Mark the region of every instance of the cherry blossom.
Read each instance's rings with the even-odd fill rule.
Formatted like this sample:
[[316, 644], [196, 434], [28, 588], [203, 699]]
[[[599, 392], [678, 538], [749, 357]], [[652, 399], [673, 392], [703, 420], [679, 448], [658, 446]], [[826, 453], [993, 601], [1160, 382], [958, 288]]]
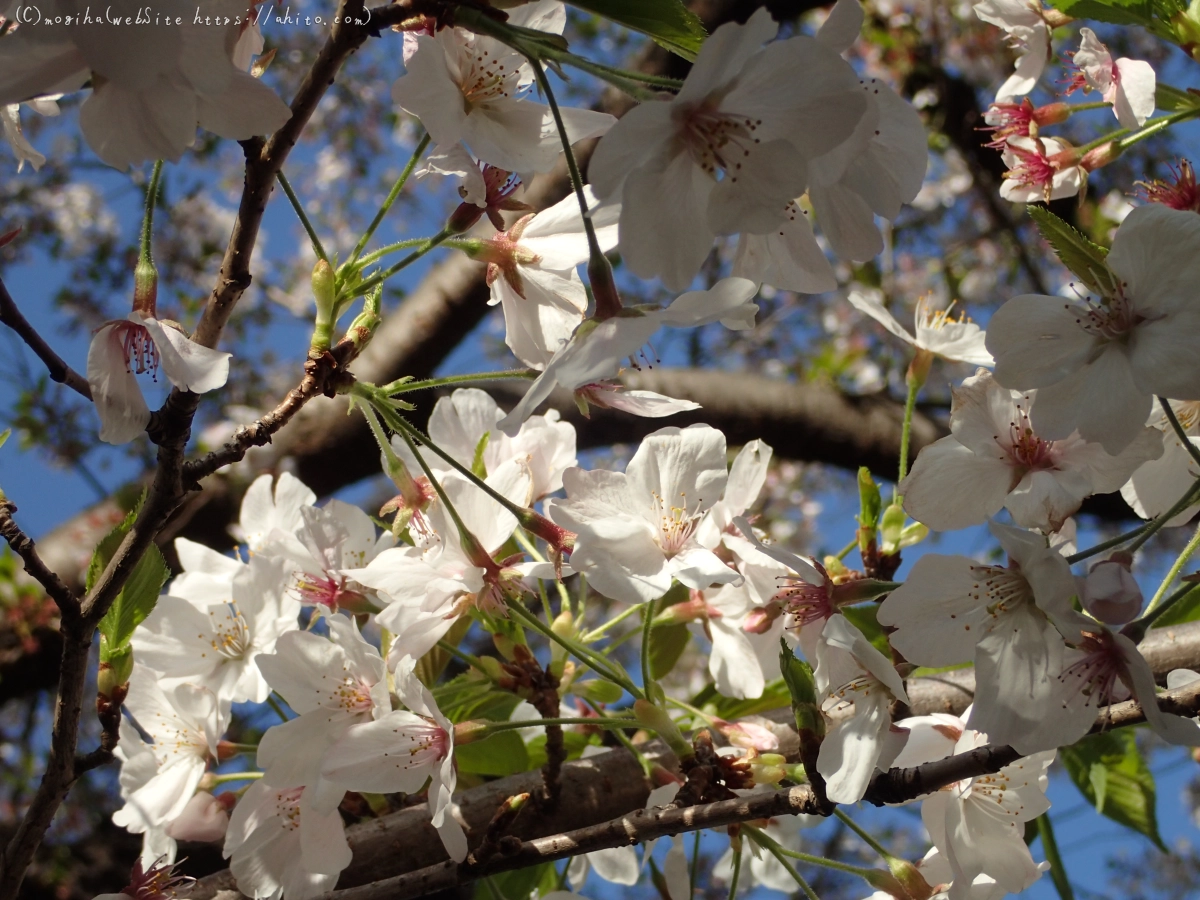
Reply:
[[710, 250], [715, 234], [772, 232], [784, 221], [784, 207], [807, 187], [808, 163], [850, 139], [868, 106], [851, 66], [812, 37], [799, 36], [769, 44], [779, 29], [765, 9], [759, 9], [744, 26], [732, 22], [719, 27], [704, 44], [679, 94], [668, 100], [644, 103], [624, 115], [599, 144], [588, 169], [597, 195], [606, 201], [620, 199], [625, 212], [620, 225], [620, 251], [633, 272], [645, 278], [659, 276], [672, 291], [686, 289]]
[[[589, 301], [576, 267], [590, 257], [589, 245], [577, 198], [572, 193], [549, 209], [520, 219], [512, 227], [490, 238], [471, 255], [488, 263], [487, 280], [491, 290], [490, 305], [502, 305], [506, 327], [506, 343], [521, 362], [535, 368], [543, 368], [582, 321]], [[602, 253], [616, 247], [619, 206], [608, 205], [594, 211], [596, 202], [590, 188], [585, 188], [597, 241]]]
[[243, 497], [238, 523], [230, 528], [231, 534], [246, 545], [251, 554], [262, 552], [267, 545], [272, 532], [277, 530], [287, 534], [294, 534], [303, 524], [301, 508], [315, 506], [316, 494], [289, 472], [281, 472], [272, 492], [273, 477], [269, 474], [261, 475], [252, 482]]
[[264, 702], [271, 691], [255, 663], [258, 654], [272, 652], [280, 635], [298, 628], [296, 607], [284, 598], [285, 574], [280, 564], [256, 556], [232, 578], [228, 592], [214, 597], [212, 592], [193, 580], [176, 586], [159, 600], [152, 614], [137, 628], [133, 640], [136, 658], [163, 676], [163, 686], [185, 682], [211, 689], [227, 712], [232, 702]]
[[662, 428], [644, 439], [623, 473], [569, 468], [563, 478], [568, 499], [551, 501], [548, 514], [555, 523], [578, 534], [572, 556], [572, 568], [587, 575], [589, 583], [605, 596], [632, 604], [662, 597], [675, 579], [695, 590], [738, 581], [740, 576], [696, 540], [695, 532], [704, 515], [722, 495], [727, 479], [724, 435], [704, 424], [684, 428]]
[[355, 608], [369, 602], [348, 572], [366, 565], [380, 553], [395, 543], [395, 537], [388, 531], [377, 536], [375, 524], [360, 508], [332, 499], [324, 507], [300, 506], [301, 525], [292, 535], [276, 530], [271, 534], [266, 552], [288, 563], [295, 575], [292, 592], [302, 604], [314, 606], [320, 611], [332, 613], [344, 606]]
[[955, 319], [949, 309], [941, 310], [931, 308], [932, 296], [926, 295], [917, 300], [914, 320], [915, 336], [902, 326], [882, 304], [880, 292], [852, 290], [848, 295], [849, 303], [880, 323], [889, 332], [918, 350], [951, 361], [968, 363], [980, 366], [990, 366], [995, 363], [985, 347], [985, 331], [962, 315]]
[[708, 657], [708, 668], [718, 691], [724, 696], [742, 699], [761, 697], [767, 681], [779, 677], [779, 641], [784, 631], [783, 616], [768, 618], [756, 614], [761, 608], [751, 595], [746, 583], [738, 585], [728, 584], [716, 589], [705, 591], [702, 598], [706, 634], [711, 642], [711, 651]]
[[[143, 732], [152, 739], [147, 747], [135, 733], [125, 732], [130, 741], [123, 752], [131, 771], [122, 782], [125, 805], [114, 814], [113, 821], [137, 834], [162, 828], [182, 814], [197, 788], [210, 760], [217, 757], [217, 743], [229, 723], [228, 712], [221, 710], [216, 695], [205, 688], [189, 684], [180, 684], [164, 689], [155, 672], [135, 662], [125, 707]], [[154, 769], [152, 773], [143, 746], [153, 754]], [[168, 841], [164, 830], [156, 841]]]
[[[479, 389], [465, 388], [439, 399], [430, 415], [427, 431], [432, 443], [469, 469], [482, 462], [484, 476], [497, 471], [510, 460], [520, 460], [532, 479], [531, 499], [536, 500], [561, 489], [563, 471], [576, 464], [576, 434], [573, 426], [561, 420], [557, 410], [548, 410], [544, 415], [532, 416], [523, 423], [516, 436], [510, 437], [496, 427], [505, 414], [490, 395]], [[393, 448], [413, 472], [421, 471], [419, 463], [400, 437], [392, 439]], [[436, 476], [454, 471], [439, 455], [427, 451], [423, 456]]]
[[1046, 440], [1061, 440], [1077, 429], [1083, 440], [1099, 442], [1109, 453], [1119, 453], [1139, 435], [1151, 411], [1152, 394], [1182, 400], [1200, 400], [1200, 363], [1187, 336], [1200, 326], [1200, 307], [1191, 288], [1200, 274], [1200, 216], [1153, 204], [1134, 209], [1117, 230], [1107, 261], [1111, 276], [1101, 298], [1066, 299], [1026, 294], [1005, 302], [988, 323], [987, 348], [996, 359], [996, 381], [1014, 390], [1040, 389], [1031, 421], [1038, 435]]
[[298, 717], [269, 728], [259, 744], [257, 762], [265, 771], [263, 782], [276, 788], [307, 788], [306, 803], [322, 817], [336, 810], [346, 790], [321, 775], [326, 752], [355, 724], [371, 721], [391, 711], [383, 661], [375, 647], [362, 638], [354, 621], [338, 614], [327, 616], [329, 638], [306, 632], [289, 632], [278, 639], [274, 654], [260, 654], [256, 661], [269, 685], [298, 713]]
[[895, 629], [889, 636], [890, 644], [911, 663], [936, 667], [975, 661], [976, 691], [971, 727], [986, 728], [993, 739], [1028, 753], [1073, 742], [1057, 739], [1057, 730], [1064, 722], [1052, 681], [1062, 667], [1066, 652], [1064, 637], [1076, 640], [1085, 621], [1070, 606], [1077, 589], [1067, 561], [1041, 535], [993, 522], [989, 528], [1010, 556], [1009, 567], [982, 565], [966, 557], [928, 554], [918, 559], [904, 584], [889, 595], [878, 609], [878, 622]]
[[1079, 70], [1079, 82], [1075, 86], [1100, 92], [1104, 100], [1112, 105], [1114, 115], [1123, 128], [1135, 130], [1142, 126], [1155, 109], [1155, 96], [1156, 76], [1150, 64], [1143, 61], [1121, 58], [1114, 61], [1106, 47], [1090, 28], [1085, 27], [1080, 30], [1081, 42], [1080, 49], [1073, 54], [1073, 61]]
[[223, 851], [240, 891], [259, 900], [308, 900], [331, 891], [353, 857], [346, 839], [343, 820], [336, 809], [323, 813], [316, 810], [311, 803], [312, 787], [276, 787], [263, 780], [252, 783], [231, 814]]
[[751, 301], [758, 291], [757, 283], [738, 277], [721, 279], [711, 289], [683, 293], [664, 309], [623, 309], [619, 314], [603, 320], [587, 319], [576, 328], [569, 341], [557, 351], [517, 405], [497, 426], [506, 434], [515, 435], [523, 421], [559, 386], [572, 391], [592, 385], [617, 375], [622, 360], [638, 352], [661, 327], [696, 327], [718, 321], [731, 330], [752, 329], [758, 306]]
[[[121, 170], [154, 159], [177, 161], [195, 141], [197, 125], [228, 139], [241, 140], [275, 131], [292, 116], [289, 107], [267, 86], [237, 66], [230, 55], [240, 26], [216, 27], [201, 22], [204, 15], [232, 21], [245, 10], [241, 0], [205, 0], [198, 6], [170, 0], [154, 11], [180, 23], [135, 28], [112, 20], [135, 16], [143, 7], [131, 0], [118, 0], [100, 20], [86, 25], [40, 23], [33, 29], [19, 29], [0, 46], [0, 105], [80, 89], [90, 78], [92, 90], [79, 111], [80, 126], [89, 145], [104, 162]], [[51, 0], [41, 13], [48, 17], [82, 17], [86, 11], [71, 0]]]
[[784, 290], [816, 294], [836, 289], [837, 281], [833, 268], [814, 234], [807, 207], [794, 200], [786, 203], [783, 221], [774, 230], [761, 234], [742, 233], [739, 238], [734, 258], [732, 274]]
[[951, 434], [922, 449], [901, 487], [905, 510], [915, 519], [940, 532], [980, 524], [1006, 506], [1018, 526], [1056, 532], [1088, 495], [1117, 491], [1136, 469], [1161, 453], [1161, 435], [1148, 427], [1117, 455], [1109, 455], [1100, 444], [1084, 442], [1076, 433], [1060, 441], [1041, 440], [1031, 424], [1031, 415], [1037, 404], [1038, 391], [1016, 392], [1001, 386], [990, 373], [982, 369], [953, 390], [950, 424]]
[[590, 417], [590, 406], [618, 410], [642, 417], [658, 418], [700, 408], [700, 404], [691, 401], [673, 398], [650, 391], [626, 389], [623, 385], [610, 381], [597, 381], [575, 389], [575, 403], [585, 417]]
[[228, 377], [230, 354], [205, 347], [192, 341], [177, 328], [156, 319], [152, 302], [147, 312], [133, 310], [127, 319], [107, 322], [96, 331], [89, 347], [87, 363], [87, 376], [98, 415], [101, 421], [100, 440], [114, 444], [128, 443], [144, 432], [150, 419], [150, 414], [134, 374], [150, 373], [156, 380], [159, 367], [176, 388], [202, 394], [224, 385]]
[[[825, 779], [827, 796], [835, 803], [855, 803], [862, 799], [871, 778], [877, 769], [887, 770], [903, 745], [899, 735], [892, 736], [889, 706], [895, 700], [907, 704], [908, 700], [903, 683], [892, 664], [842, 614], [833, 614], [826, 623], [815, 651], [814, 675], [817, 689], [822, 697], [822, 713], [834, 720], [820, 747], [816, 768]], [[848, 718], [843, 717], [852, 706], [852, 712]]]
[[[491, 37], [476, 35], [459, 28], [443, 28], [433, 35], [415, 35], [415, 50], [405, 57], [406, 74], [394, 83], [391, 96], [398, 105], [419, 118], [440, 149], [462, 142], [481, 160], [510, 172], [543, 172], [552, 168], [563, 148], [549, 107], [526, 97], [536, 77], [525, 57]], [[564, 7], [556, 0], [541, 0], [512, 9], [507, 16], [509, 24], [560, 35], [567, 21]], [[615, 121], [612, 116], [586, 109], [562, 107], [561, 112], [570, 144], [606, 133]]]
[[[1173, 429], [1159, 405], [1155, 403], [1147, 424], [1160, 433], [1164, 449], [1161, 456], [1146, 463], [1136, 470], [1121, 490], [1122, 497], [1138, 515], [1144, 518], [1154, 518], [1168, 511], [1180, 498], [1188, 485], [1200, 476], [1200, 467]], [[1172, 408], [1193, 448], [1200, 448], [1200, 403], [1171, 401]], [[1164, 523], [1168, 528], [1181, 525], [1191, 520], [1200, 506], [1200, 502], [1189, 506]]]
[[1085, 578], [1080, 581], [1079, 599], [1084, 609], [1097, 620], [1109, 625], [1123, 625], [1133, 620], [1140, 613], [1144, 603], [1144, 597], [1131, 571], [1133, 557], [1125, 551], [1118, 551], [1107, 558], [1093, 564]]
[[[1048, 782], [1046, 771], [1055, 756], [1053, 749], [1031, 755], [1012, 763], [993, 775], [984, 775], [958, 782], [927, 797], [922, 803], [922, 820], [934, 845], [949, 865], [953, 879], [947, 894], [949, 900], [976, 900], [981, 896], [994, 896], [989, 890], [979, 891], [976, 887], [981, 876], [991, 878], [1004, 893], [1019, 893], [1038, 879], [1043, 869], [1034, 862], [1024, 839], [1024, 824], [1047, 811], [1051, 805], [1045, 794]], [[966, 729], [953, 749], [955, 754], [967, 752], [988, 743], [988, 734]]]
[[432, 696], [414, 674], [416, 660], [405, 656], [396, 667], [396, 693], [409, 709], [386, 712], [374, 720], [352, 725], [326, 752], [321, 770], [322, 778], [345, 789], [376, 793], [417, 792], [428, 782], [428, 803], [433, 823], [452, 859], [459, 863], [466, 858], [468, 848], [465, 834], [450, 808], [456, 780], [453, 757], [454, 727], [439, 710]]
[[1049, 202], [1053, 200], [1076, 196], [1087, 183], [1087, 174], [1081, 164], [1081, 156], [1070, 144], [1060, 138], [1050, 137], [1012, 137], [1007, 140], [1002, 152], [1003, 161], [1009, 167], [999, 190], [1001, 198], [1020, 203]]
[[980, 19], [1003, 29], [1008, 34], [1011, 44], [1019, 50], [1014, 73], [1006, 80], [997, 93], [997, 100], [1006, 100], [1029, 93], [1036, 85], [1050, 56], [1050, 27], [1039, 0], [982, 0], [974, 5], [974, 11]]
[[144, 742], [130, 720], [123, 718], [119, 726], [119, 740], [113, 754], [120, 764], [118, 779], [121, 798], [126, 804], [113, 815], [113, 823], [135, 833], [143, 833], [143, 845], [139, 859], [140, 864], [151, 867], [157, 860], [175, 861], [177, 850], [177, 841], [167, 834], [168, 822], [151, 822], [134, 806], [129, 805], [130, 798], [157, 776], [159, 765], [152, 744]]

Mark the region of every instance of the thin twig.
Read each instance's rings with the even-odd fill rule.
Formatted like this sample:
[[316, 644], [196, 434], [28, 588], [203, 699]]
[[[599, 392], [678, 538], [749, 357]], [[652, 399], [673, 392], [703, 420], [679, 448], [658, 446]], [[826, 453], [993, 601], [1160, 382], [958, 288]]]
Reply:
[[51, 380], [64, 385], [89, 400], [93, 399], [90, 388], [86, 379], [68, 365], [37, 332], [21, 313], [2, 280], [0, 280], [0, 322], [6, 325], [28, 345], [45, 365]]
[[4, 538], [15, 553], [23, 560], [25, 571], [39, 583], [59, 608], [61, 614], [68, 616], [77, 616], [80, 609], [80, 601], [68, 585], [53, 571], [44, 562], [37, 553], [35, 542], [24, 533], [15, 522], [12, 515], [17, 508], [10, 500], [0, 500], [0, 535]]

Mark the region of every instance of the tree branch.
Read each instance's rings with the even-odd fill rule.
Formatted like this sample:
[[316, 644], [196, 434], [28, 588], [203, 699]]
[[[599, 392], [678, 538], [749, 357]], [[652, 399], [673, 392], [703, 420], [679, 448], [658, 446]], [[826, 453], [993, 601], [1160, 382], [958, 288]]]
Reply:
[[0, 499], [0, 533], [15, 553], [23, 560], [25, 571], [44, 588], [46, 592], [54, 601], [62, 614], [69, 616], [78, 616], [80, 609], [80, 601], [67, 584], [43, 562], [36, 549], [35, 542], [24, 533], [15, 522], [12, 514], [18, 509], [9, 499]]
[[86, 379], [70, 367], [49, 345], [23, 316], [7, 289], [6, 285], [0, 279], [0, 321], [14, 331], [34, 352], [46, 367], [51, 380], [64, 385], [91, 401], [92, 396], [89, 384]]

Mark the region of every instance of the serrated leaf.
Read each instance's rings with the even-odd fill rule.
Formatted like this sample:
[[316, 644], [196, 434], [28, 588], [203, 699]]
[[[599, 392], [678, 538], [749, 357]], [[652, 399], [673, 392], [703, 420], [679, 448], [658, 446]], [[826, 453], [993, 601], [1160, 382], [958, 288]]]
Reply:
[[1159, 82], [1156, 86], [1155, 93], [1155, 102], [1157, 107], [1164, 112], [1173, 112], [1185, 109], [1191, 109], [1200, 105], [1200, 96], [1181, 90], [1170, 85]]
[[1106, 817], [1147, 837], [1160, 849], [1167, 852], [1158, 831], [1155, 806], [1156, 794], [1154, 778], [1137, 746], [1135, 733], [1129, 729], [1087, 736], [1073, 746], [1061, 749], [1061, 758], [1069, 775], [1084, 796]]
[[1027, 209], [1043, 237], [1051, 246], [1064, 265], [1090, 289], [1098, 293], [1103, 293], [1110, 287], [1106, 261], [1108, 250], [1092, 242], [1084, 235], [1044, 207], [1031, 205]]
[[499, 731], [481, 741], [455, 746], [454, 751], [454, 758], [460, 772], [489, 776], [505, 776], [527, 771], [530, 767], [529, 755], [524, 742], [516, 731]]
[[1154, 4], [1149, 0], [1050, 0], [1050, 6], [1072, 17], [1116, 24], [1148, 26], [1153, 23]]
[[647, 35], [664, 48], [690, 61], [694, 61], [706, 36], [704, 28], [699, 18], [687, 9], [682, 0], [567, 0], [572, 6], [593, 13]]
[[156, 545], [151, 544], [145, 552], [99, 625], [100, 632], [114, 652], [128, 645], [136, 628], [154, 609], [163, 586], [171, 574], [168, 565]]

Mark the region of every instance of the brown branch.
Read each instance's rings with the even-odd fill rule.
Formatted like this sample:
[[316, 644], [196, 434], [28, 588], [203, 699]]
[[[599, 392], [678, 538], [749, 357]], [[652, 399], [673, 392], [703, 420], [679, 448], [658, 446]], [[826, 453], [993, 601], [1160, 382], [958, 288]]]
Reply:
[[34, 352], [46, 367], [51, 380], [64, 385], [91, 401], [92, 395], [88, 381], [68, 365], [49, 345], [23, 316], [2, 280], [0, 280], [0, 321], [14, 331]]
[[61, 615], [76, 616], [80, 609], [80, 603], [74, 592], [58, 575], [46, 565], [37, 552], [35, 542], [20, 529], [13, 518], [13, 514], [18, 509], [9, 499], [0, 499], [0, 534], [16, 554], [23, 560], [25, 571], [40, 584], [57, 605]]

